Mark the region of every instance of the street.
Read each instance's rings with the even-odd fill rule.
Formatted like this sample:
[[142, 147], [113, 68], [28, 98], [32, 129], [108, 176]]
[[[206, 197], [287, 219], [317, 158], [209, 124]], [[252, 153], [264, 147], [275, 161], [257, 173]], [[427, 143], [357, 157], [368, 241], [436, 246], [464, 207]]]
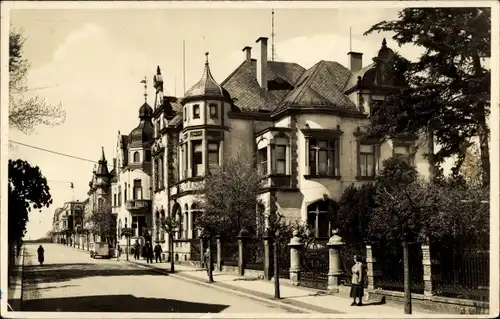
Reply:
[[45, 244], [45, 262], [43, 266], [38, 264], [36, 250], [38, 245], [26, 245], [26, 253], [24, 270], [23, 311], [52, 311], [91, 312], [172, 312], [195, 313], [286, 313], [286, 310], [218, 290], [132, 266], [123, 261], [119, 262], [114, 259], [92, 259], [87, 252], [56, 244]]

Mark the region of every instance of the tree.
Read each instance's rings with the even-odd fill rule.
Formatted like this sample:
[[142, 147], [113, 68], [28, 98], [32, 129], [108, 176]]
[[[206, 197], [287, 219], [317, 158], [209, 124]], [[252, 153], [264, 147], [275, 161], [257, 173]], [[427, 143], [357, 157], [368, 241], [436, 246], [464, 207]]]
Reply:
[[252, 233], [256, 233], [258, 216], [257, 207], [260, 202], [258, 199], [259, 192], [261, 188], [261, 176], [255, 173], [254, 161], [245, 156], [240, 151], [231, 157], [225, 158], [224, 162], [220, 170], [206, 176], [204, 180], [204, 184], [201, 190], [201, 196], [198, 196], [197, 201], [204, 210], [198, 221], [199, 226], [212, 236], [218, 235], [222, 236], [226, 240], [236, 240], [238, 233], [242, 228], [246, 228]]
[[469, 8], [410, 8], [400, 11], [397, 20], [379, 22], [370, 28], [365, 35], [375, 32], [389, 31], [394, 33], [393, 39], [400, 45], [409, 44], [423, 48], [424, 52], [416, 63], [396, 56], [394, 68], [404, 74], [408, 86], [391, 94], [383, 103], [373, 110], [371, 130], [373, 135], [382, 136], [396, 136], [403, 133], [412, 134], [427, 133], [434, 137], [441, 149], [434, 154], [429, 154], [433, 163], [441, 163], [447, 157], [458, 155], [456, 169], [459, 169], [472, 138], [479, 137], [480, 153], [483, 185], [489, 185], [489, 129], [487, 122], [490, 110], [490, 71], [483, 66], [483, 61], [491, 56], [491, 13], [489, 8]]
[[12, 253], [15, 246], [20, 244], [26, 232], [26, 225], [29, 219], [29, 213], [34, 209], [40, 210], [44, 207], [49, 207], [53, 202], [46, 179], [42, 174], [38, 166], [31, 166], [28, 162], [18, 159], [16, 160], [9, 160], [8, 211], [8, 229], [9, 257], [12, 257]]
[[165, 217], [162, 221], [162, 226], [165, 231], [168, 235], [169, 240], [170, 262], [170, 273], [174, 273], [175, 269], [174, 268], [174, 233], [179, 230], [178, 229], [180, 225], [180, 221], [174, 217], [169, 215]]
[[66, 114], [61, 104], [57, 105], [51, 105], [37, 95], [33, 95], [29, 97], [25, 96], [28, 91], [27, 82], [27, 76], [30, 66], [28, 60], [23, 57], [23, 49], [26, 39], [20, 30], [16, 30], [11, 26], [9, 37], [9, 125], [17, 129], [26, 134], [32, 133], [37, 126], [42, 125], [46, 125], [53, 126], [62, 124], [65, 120]]
[[128, 262], [129, 258], [130, 242], [130, 238], [133, 236], [134, 232], [135, 231], [131, 228], [122, 228], [120, 236], [125, 236], [126, 238], [126, 259]]
[[482, 169], [481, 162], [480, 151], [477, 144], [473, 143], [466, 151], [463, 163], [458, 172], [461, 177], [463, 178], [465, 183], [470, 186], [475, 188], [482, 185]]
[[104, 240], [111, 244], [116, 235], [116, 219], [111, 213], [111, 202], [107, 200], [103, 200], [100, 207], [99, 205], [95, 211], [94, 210], [88, 220], [90, 226], [90, 230], [94, 235], [97, 234], [100, 236], [100, 240]]

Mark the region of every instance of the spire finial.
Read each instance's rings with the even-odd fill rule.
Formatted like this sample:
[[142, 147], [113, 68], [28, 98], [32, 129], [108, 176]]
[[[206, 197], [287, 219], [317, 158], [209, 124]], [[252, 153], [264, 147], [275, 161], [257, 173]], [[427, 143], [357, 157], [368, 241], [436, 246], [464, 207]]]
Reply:
[[147, 102], [147, 77], [145, 76], [143, 80], [139, 83], [143, 83], [144, 85], [144, 92], [145, 102]]
[[383, 38], [382, 45], [384, 47], [388, 46], [387, 45], [387, 43], [386, 38]]
[[161, 71], [159, 65], [157, 67], [157, 75], [161, 75]]
[[206, 58], [206, 64], [210, 63], [208, 61], [209, 52], [205, 52]]
[[104, 148], [102, 145], [102, 153], [101, 160], [104, 161], [105, 161], [105, 157]]

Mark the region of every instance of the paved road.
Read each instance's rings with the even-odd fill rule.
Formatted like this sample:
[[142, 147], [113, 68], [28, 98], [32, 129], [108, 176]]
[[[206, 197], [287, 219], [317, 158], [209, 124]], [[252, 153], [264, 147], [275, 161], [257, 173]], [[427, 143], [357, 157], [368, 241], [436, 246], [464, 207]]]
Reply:
[[76, 249], [56, 244], [45, 244], [45, 262], [43, 266], [38, 265], [36, 253], [37, 245], [27, 245], [24, 272], [23, 311], [63, 311], [86, 312], [152, 312], [217, 313], [286, 313], [286, 310], [204, 286], [141, 269], [113, 259], [91, 259], [87, 253]]

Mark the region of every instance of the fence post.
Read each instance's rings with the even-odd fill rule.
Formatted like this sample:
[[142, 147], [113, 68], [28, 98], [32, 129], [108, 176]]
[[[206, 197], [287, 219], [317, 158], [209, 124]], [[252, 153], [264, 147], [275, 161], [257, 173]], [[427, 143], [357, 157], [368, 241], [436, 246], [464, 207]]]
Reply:
[[298, 230], [293, 230], [293, 236], [290, 241], [288, 245], [290, 248], [290, 281], [292, 285], [299, 286], [300, 284], [300, 248], [303, 247], [302, 239], [299, 236]]
[[375, 286], [376, 278], [379, 274], [376, 269], [376, 259], [373, 255], [373, 250], [371, 245], [366, 245], [366, 255], [367, 271], [367, 275], [368, 283], [367, 288], [371, 290], [375, 289]]
[[219, 235], [216, 236], [217, 250], [217, 271], [222, 271], [222, 243], [221, 239]]
[[250, 236], [249, 232], [246, 228], [242, 228], [239, 233], [237, 237], [238, 239], [238, 272], [240, 276], [244, 276], [244, 271], [246, 266], [247, 256], [246, 251], [247, 253], [246, 241]]
[[273, 263], [272, 248], [271, 250], [272, 244], [272, 237], [267, 229], [266, 229], [264, 233], [263, 240], [264, 238], [264, 279], [267, 280], [271, 280], [271, 279], [273, 275]]
[[332, 236], [327, 244], [329, 248], [329, 263], [328, 282], [328, 286], [327, 288], [330, 293], [338, 293], [340, 284], [340, 276], [342, 272], [340, 265], [340, 248], [344, 243], [341, 237], [337, 235], [337, 231], [334, 231]]
[[430, 297], [434, 294], [433, 283], [432, 260], [430, 250], [430, 246], [427, 244], [423, 244], [421, 245], [422, 255], [423, 272], [424, 292], [424, 296], [426, 297]]

